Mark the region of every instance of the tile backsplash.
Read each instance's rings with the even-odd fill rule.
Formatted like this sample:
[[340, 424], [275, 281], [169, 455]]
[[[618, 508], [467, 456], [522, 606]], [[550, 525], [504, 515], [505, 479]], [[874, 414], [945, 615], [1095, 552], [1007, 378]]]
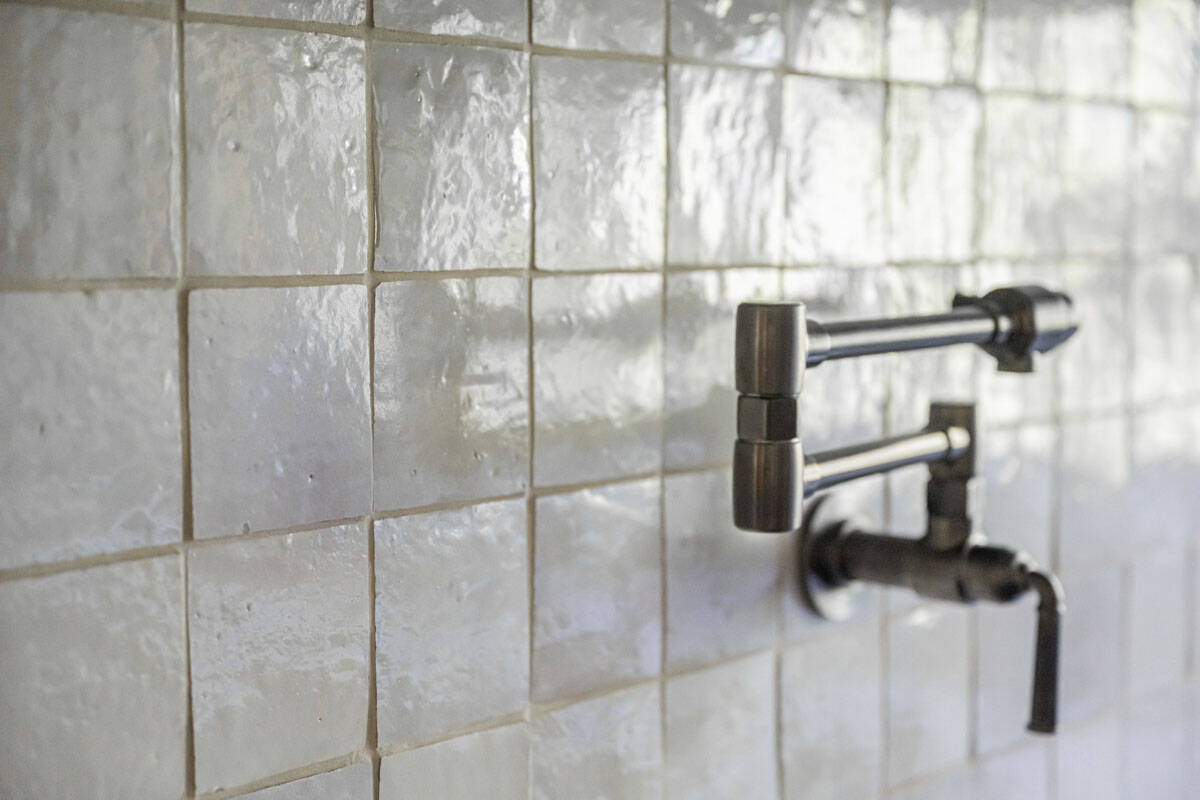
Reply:
[[[448, 798], [1143, 799], [1200, 796], [1200, 694], [1196, 690], [1200, 453], [1200, 131], [1200, 14], [1193, 0], [662, 0], [105, 0], [0, 0], [0, 540], [0, 797], [10, 798]], [[1030, 376], [999, 375], [971, 349], [824, 364], [805, 381], [806, 444], [816, 450], [920, 426], [931, 398], [979, 403], [985, 530], [1056, 567], [1066, 585], [1061, 734], [1050, 740], [1024, 732], [1034, 620], [1030, 606], [957, 608], [867, 589], [863, 612], [841, 625], [816, 620], [799, 605], [792, 537], [742, 533], [730, 525], [733, 308], [744, 299], [804, 299], [819, 319], [943, 310], [952, 293], [1032, 280], [1071, 291], [1084, 321], [1079, 334]], [[924, 518], [920, 469], [841, 489], [881, 524], [916, 533]]]

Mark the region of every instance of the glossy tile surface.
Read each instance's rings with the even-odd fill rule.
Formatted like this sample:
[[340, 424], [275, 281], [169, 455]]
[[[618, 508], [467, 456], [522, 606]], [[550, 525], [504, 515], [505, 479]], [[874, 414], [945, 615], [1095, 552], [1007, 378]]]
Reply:
[[977, 469], [982, 478], [979, 489], [983, 491], [982, 519], [978, 520], [987, 536], [1010, 546], [1025, 550], [1044, 566], [1050, 566], [1054, 502], [1054, 471], [1059, 451], [1059, 440], [1055, 428], [1049, 425], [1027, 425], [1016, 429], [985, 430], [977, 447]]
[[1171, 251], [1194, 251], [1200, 247], [1200, 233], [1192, 223], [1200, 206], [1200, 174], [1195, 123], [1184, 114], [1162, 110], [1143, 110], [1138, 113], [1136, 122], [1134, 247], [1140, 252], [1155, 255]]
[[1095, 714], [1120, 696], [1124, 666], [1120, 657], [1125, 645], [1122, 614], [1125, 590], [1120, 568], [1108, 567], [1087, 573], [1062, 575], [1064, 590], [1074, 611], [1063, 618], [1061, 646], [1059, 720], [1064, 724], [1080, 721]]
[[1135, 102], [1147, 104], [1166, 104], [1185, 107], [1191, 100], [1193, 93], [1193, 80], [1196, 68], [1194, 60], [1197, 43], [1197, 12], [1194, 4], [1188, 0], [1132, 0], [1133, 39], [1132, 52], [1132, 91]]
[[771, 0], [743, 0], [739, 2], [711, 2], [707, 0], [669, 0], [670, 34], [670, 50], [673, 55], [715, 61], [760, 66], [777, 65], [783, 57], [784, 40], [779, 3]]
[[538, 485], [571, 483], [648, 472], [659, 467], [663, 407], [661, 313], [661, 277], [653, 275], [598, 275], [534, 280], [532, 297], [534, 393], [536, 429], [534, 443], [534, 481]]
[[674, 264], [726, 264], [777, 263], [779, 255], [783, 204], [782, 157], [779, 150], [780, 130], [781, 78], [769, 72], [676, 65], [670, 68], [670, 182], [667, 259]]
[[525, 267], [529, 261], [530, 181], [528, 110], [528, 57], [518, 52], [437, 45], [379, 43], [374, 46], [373, 66], [379, 189], [379, 238], [375, 268], [397, 271]]
[[719, 272], [709, 270], [669, 274], [666, 279], [667, 292], [666, 307], [665, 396], [666, 458], [668, 467], [684, 467], [723, 462], [730, 460], [735, 435], [736, 395], [734, 388], [734, 344], [732, 335], [737, 304], [752, 300], [774, 300], [779, 298], [779, 272], [770, 268]]
[[1070, 253], [1104, 253], [1121, 251], [1128, 243], [1132, 206], [1128, 190], [1130, 174], [1130, 157], [1134, 124], [1133, 113], [1124, 106], [1072, 103], [1065, 107], [1064, 141], [1060, 158], [1063, 175], [1063, 195], [1061, 200], [1063, 246]]
[[526, 724], [517, 724], [471, 734], [383, 758], [380, 771], [380, 800], [404, 800], [414, 797], [424, 800], [520, 800], [528, 796], [529, 774], [529, 738]]
[[661, 67], [649, 64], [537, 56], [533, 61], [534, 89], [535, 177], [539, 197], [535, 217], [537, 230], [535, 260], [541, 269], [574, 269], [657, 266], [662, 257], [665, 151], [664, 75]]
[[666, 710], [667, 795], [673, 798], [769, 797], [777, 795], [775, 735], [775, 658], [769, 653], [671, 679], [666, 686]]
[[370, 507], [370, 426], [365, 289], [354, 285], [301, 288], [197, 291], [190, 294], [189, 349], [192, 482], [195, 535], [201, 538], [343, 518], [365, 513]]
[[784, 82], [784, 116], [783, 139], [786, 162], [785, 259], [789, 264], [823, 262], [867, 264], [883, 260], [883, 213], [882, 146], [884, 98], [882, 85], [789, 75]]
[[384, 510], [487, 497], [522, 491], [527, 483], [529, 450], [526, 284], [521, 278], [496, 277], [445, 281], [416, 281], [382, 284], [376, 290], [374, 416], [374, 508]]
[[[187, 721], [181, 573], [178, 556], [167, 556], [0, 584], [0, 712], [11, 735], [0, 737], [0, 794], [9, 797], [178, 797], [184, 791], [184, 743]], [[64, 768], [63, 753], [70, 754], [69, 768]]]
[[1135, 796], [1152, 800], [1165, 800], [1186, 796], [1194, 792], [1193, 776], [1188, 773], [1189, 759], [1195, 757], [1196, 746], [1193, 727], [1188, 722], [1188, 699], [1179, 692], [1170, 692], [1135, 702], [1128, 715], [1126, 722], [1124, 793], [1127, 798]]
[[665, 483], [666, 573], [667, 587], [667, 666], [673, 670], [702, 666], [732, 656], [772, 646], [775, 642], [776, 618], [780, 588], [779, 567], [786, 538], [737, 530], [732, 524], [731, 493], [731, 472], [723, 470], [698, 474], [667, 476]]
[[662, 595], [658, 480], [651, 480], [541, 498], [537, 502], [534, 585], [533, 700], [541, 702], [560, 700], [658, 673], [662, 651], [661, 606]]
[[1199, 532], [1193, 522], [1200, 511], [1200, 496], [1193, 490], [1200, 478], [1200, 426], [1194, 406], [1189, 408], [1161, 408], [1136, 414], [1130, 428], [1132, 459], [1129, 492], [1131, 526], [1129, 534], [1132, 545], [1146, 553], [1163, 545], [1174, 550], [1193, 540]]
[[1123, 763], [1121, 719], [1115, 714], [1109, 714], [1078, 726], [1069, 726], [1056, 736], [1057, 760], [1056, 780], [1059, 798], [1063, 800], [1115, 800], [1121, 797]]
[[1124, 298], [1129, 289], [1128, 273], [1119, 259], [1067, 261], [1058, 284], [1071, 295], [1075, 313], [1083, 323], [1079, 332], [1057, 351], [1060, 380], [1059, 410], [1069, 415], [1090, 411], [1112, 411], [1124, 401], [1132, 357], [1130, 350], [1132, 343], [1129, 334], [1131, 308]]
[[1200, 291], [1196, 266], [1189, 260], [1176, 255], [1140, 262], [1133, 271], [1131, 288], [1132, 310], [1130, 314], [1133, 331], [1132, 343], [1131, 386], [1134, 402], [1145, 403], [1187, 395], [1200, 387], [1200, 378], [1192, 368], [1194, 349], [1189, 345], [1200, 337]]
[[[978, 724], [974, 740], [979, 752], [988, 754], [1002, 752], [1014, 745], [1032, 738], [1026, 729], [1029, 719], [1031, 667], [1034, 657], [1037, 600], [1031, 594], [1015, 602], [1001, 605], [982, 604], [977, 608], [978, 686], [974, 701]], [[995, 532], [994, 541], [1008, 547], [1007, 532]]]
[[435, 739], [484, 720], [521, 710], [525, 706], [528, 688], [529, 638], [527, 551], [524, 501], [514, 500], [375, 522], [377, 716], [379, 742], [411, 744]]
[[532, 0], [533, 21], [532, 30], [534, 43], [575, 49], [630, 52], [657, 55], [663, 52], [665, 31], [664, 4], [630, 0]]
[[0, 160], [0, 279], [27, 279], [171, 276], [177, 272], [177, 165], [173, 26], [171, 22], [21, 5], [0, 6], [0, 26], [5, 32], [4, 46], [0, 48], [0, 72], [7, 77], [0, 88], [0, 144], [6, 156]]
[[1181, 681], [1185, 671], [1187, 653], [1186, 586], [1190, 566], [1188, 557], [1182, 549], [1162, 551], [1134, 558], [1130, 576], [1129, 663], [1129, 690], [1136, 696], [1167, 688]]
[[365, 18], [366, 0], [281, 0], [205, 0], [184, 0], [188, 11], [294, 20], [308, 22], [338, 23], [349, 25], [361, 23]]
[[527, 24], [526, 4], [520, 0], [439, 0], [435, 3], [424, 0], [380, 0], [374, 6], [374, 23], [381, 27], [452, 36], [481, 36], [519, 42], [525, 41]]
[[532, 796], [537, 800], [601, 800], [605, 798], [628, 798], [632, 800], [653, 800], [661, 797], [663, 789], [659, 688], [656, 684], [644, 684], [552, 711], [536, 718], [531, 725], [532, 751]]
[[985, 6], [979, 80], [982, 88], [1048, 92], [1057, 92], [1064, 89], [1066, 66], [1063, 41], [1066, 31], [1063, 6], [1059, 4], [1044, 4], [1037, 0], [989, 0]]
[[1133, 509], [1130, 504], [1131, 476], [1127, 441], [1129, 433], [1127, 423], [1121, 418], [1107, 418], [1084, 422], [1074, 422], [1063, 426], [1061, 434], [1059, 478], [1061, 495], [1059, 515], [1060, 568], [1075, 569], [1115, 559], [1134, 550], [1130, 534]]
[[885, 16], [883, 0], [786, 0], [785, 7], [788, 42], [788, 66], [804, 72], [859, 78], [879, 77], [882, 72]]
[[889, 76], [894, 80], [934, 83], [971, 81], [974, 77], [978, 46], [979, 21], [981, 0], [894, 0], [889, 11], [886, 43]]
[[371, 764], [359, 763], [330, 772], [326, 772], [285, 784], [264, 789], [245, 795], [248, 800], [327, 800], [331, 798], [340, 798], [344, 800], [369, 800], [374, 789]]
[[204, 24], [188, 24], [186, 34], [188, 178], [188, 270], [198, 274], [270, 275], [358, 272], [365, 270], [367, 240], [364, 60], [362, 42], [341, 37]]
[[178, 390], [178, 350], [175, 294], [166, 290], [85, 293], [9, 293], [0, 296], [0, 439], [6, 444], [0, 450], [0, 569], [181, 541], [182, 526], [180, 408]]
[[190, 653], [197, 789], [203, 791], [232, 787], [361, 748], [366, 735], [365, 715], [370, 643], [367, 538], [363, 525], [345, 526], [247, 541], [233, 541], [192, 550], [187, 556]]

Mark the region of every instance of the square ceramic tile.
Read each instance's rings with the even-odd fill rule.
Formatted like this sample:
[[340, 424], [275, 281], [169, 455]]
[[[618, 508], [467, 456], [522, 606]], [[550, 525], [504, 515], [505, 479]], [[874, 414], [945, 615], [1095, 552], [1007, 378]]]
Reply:
[[181, 535], [181, 445], [176, 304], [174, 291], [116, 291], [77, 293], [0, 294], [0, 434], [5, 445], [0, 452], [0, 569], [180, 541]]
[[974, 228], [975, 152], [981, 117], [980, 104], [975, 92], [965, 89], [927, 89], [920, 87], [896, 86], [891, 88], [888, 98], [888, 181], [889, 213], [888, 251], [890, 259], [905, 261], [924, 259], [943, 261], [962, 261], [971, 255]]
[[677, 264], [741, 264], [778, 262], [782, 221], [783, 184], [779, 146], [781, 114], [781, 78], [772, 72], [675, 65], [670, 70], [670, 177], [668, 261]]
[[799, 71], [858, 78], [881, 77], [883, 59], [885, 14], [883, 0], [785, 0], [786, 27], [788, 40], [788, 66]]
[[380, 800], [407, 800], [412, 797], [427, 800], [524, 800], [528, 796], [529, 778], [529, 739], [526, 724], [517, 724], [476, 733], [383, 758], [380, 771]]
[[1061, 44], [1063, 57], [1063, 87], [1067, 94], [1084, 97], [1099, 97], [1123, 100], [1129, 98], [1131, 54], [1133, 31], [1130, 0], [1079, 0], [1061, 6], [1063, 23]]
[[359, 763], [330, 772], [321, 773], [310, 777], [244, 795], [245, 800], [330, 800], [335, 797], [341, 800], [370, 800], [373, 790], [373, 772], [370, 763]]
[[1200, 532], [1194, 522], [1200, 515], [1200, 496], [1194, 489], [1200, 482], [1200, 426], [1195, 408], [1167, 408], [1139, 412], [1132, 420], [1129, 437], [1132, 448], [1132, 463], [1129, 488], [1126, 501], [1130, 509], [1131, 525], [1128, 535], [1132, 548], [1140, 554], [1158, 547], [1180, 548]]
[[1197, 45], [1197, 13], [1195, 5], [1191, 0], [1133, 0], [1132, 5], [1132, 81], [1134, 101], [1140, 104], [1160, 104], [1186, 107], [1191, 103], [1195, 71], [1195, 49]]
[[979, 223], [980, 254], [1007, 257], [1025, 257], [1059, 253], [1063, 250], [1061, 198], [1064, 190], [1060, 147], [1066, 122], [1064, 106], [1049, 100], [1010, 96], [991, 96], [985, 100], [985, 126], [980, 158], [981, 217]]
[[880, 693], [881, 659], [879, 630], [874, 624], [838, 628], [784, 652], [781, 663], [781, 711], [785, 797], [803, 800], [874, 800], [880, 791], [883, 742]]
[[1200, 335], [1200, 292], [1196, 266], [1188, 259], [1178, 255], [1140, 262], [1133, 267], [1130, 315], [1132, 319], [1132, 367], [1131, 384], [1134, 403], [1146, 403], [1169, 398], [1179, 398], [1196, 390], [1200, 383], [1194, 369], [1194, 343]]
[[887, 774], [889, 783], [898, 783], [948, 766], [966, 758], [969, 751], [968, 611], [936, 603], [920, 606], [888, 624], [888, 685], [890, 717], [887, 722], [888, 749]]
[[1061, 208], [1064, 246], [1069, 253], [1107, 253], [1120, 251], [1127, 246], [1132, 218], [1131, 194], [1129, 190], [1134, 126], [1134, 113], [1124, 106], [1070, 103], [1065, 106], [1065, 123], [1060, 161], [1063, 177]]
[[1056, 784], [1060, 800], [1116, 800], [1124, 796], [1122, 790], [1123, 755], [1121, 718], [1115, 713], [1089, 721], [1079, 726], [1067, 726], [1055, 734], [1054, 742], [1057, 752]]
[[1059, 451], [1057, 430], [1052, 425], [1026, 425], [1015, 429], [987, 430], [982, 433], [977, 446], [977, 466], [982, 482], [979, 488], [983, 491], [983, 517], [979, 521], [988, 537], [1007, 546], [1025, 550], [1044, 566], [1051, 567], [1051, 541], [1053, 525], [1054, 493], [1054, 472]]
[[704, 665], [735, 655], [772, 646], [775, 642], [781, 556], [787, 537], [741, 531], [733, 527], [731, 500], [732, 475], [728, 470], [707, 473], [667, 476], [665, 483], [665, 510], [667, 577], [667, 664], [672, 671]]
[[355, 751], [365, 745], [370, 613], [366, 532], [359, 524], [252, 540], [237, 540], [194, 549], [188, 553], [189, 628], [197, 790], [204, 792], [232, 787]]
[[375, 522], [377, 713], [380, 744], [413, 743], [434, 739], [485, 720], [523, 710], [528, 694], [529, 632], [529, 601], [525, 501], [515, 500]]
[[535, 262], [542, 269], [583, 269], [656, 266], [662, 263], [663, 213], [665, 201], [665, 96], [663, 67], [652, 64], [539, 56], [534, 59], [534, 165], [537, 189]]
[[883, 261], [883, 205], [882, 152], [884, 97], [882, 84], [831, 80], [802, 76], [785, 77], [783, 141], [786, 161], [785, 256], [789, 264], [827, 262], [861, 265]]
[[[975, 706], [976, 715], [975, 746], [978, 752], [986, 754], [1001, 752], [1023, 741], [1038, 739], [1025, 728], [1029, 722], [1032, 673], [1035, 645], [1037, 598], [1031, 593], [1014, 602], [1003, 604], [983, 603], [977, 607], [977, 665], [978, 673]], [[1010, 546], [1003, 538], [997, 538], [995, 543]], [[1068, 598], [1069, 608], [1073, 609], [1073, 598]]]
[[662, 648], [662, 601], [659, 496], [658, 479], [644, 481], [540, 498], [537, 503], [534, 585], [533, 699], [540, 702], [558, 700], [659, 673]]
[[777, 270], [755, 269], [720, 271], [710, 270], [668, 274], [666, 308], [666, 379], [665, 394], [666, 458], [668, 467], [687, 467], [730, 461], [736, 431], [736, 394], [734, 388], [734, 329], [737, 304], [751, 300], [773, 300], [779, 297], [779, 274]]
[[526, 488], [529, 458], [527, 301], [526, 284], [523, 278], [495, 277], [444, 281], [410, 281], [382, 284], [376, 289], [374, 396], [374, 508], [393, 509], [515, 493]]
[[1075, 569], [1119, 558], [1132, 550], [1131, 468], [1128, 449], [1128, 423], [1119, 416], [1085, 421], [1071, 421], [1062, 426], [1059, 450], [1059, 480], [1061, 496], [1059, 503], [1060, 566], [1065, 569]]
[[1053, 359], [1060, 376], [1059, 410], [1069, 416], [1083, 411], [1113, 411], [1128, 399], [1128, 386], [1132, 361], [1130, 329], [1131, 308], [1126, 299], [1129, 291], [1129, 272], [1123, 259], [1069, 261], [1060, 273], [1060, 289], [1070, 294], [1080, 327], [1077, 333], [1045, 361]]
[[1135, 695], [1142, 695], [1183, 681], [1186, 665], [1188, 601], [1186, 587], [1189, 578], [1189, 561], [1183, 549], [1171, 549], [1138, 556], [1131, 566], [1129, 626], [1129, 690]]
[[188, 271], [196, 274], [271, 275], [362, 272], [366, 267], [367, 246], [364, 58], [362, 41], [325, 35], [205, 24], [188, 24], [185, 42], [188, 162]]
[[534, 719], [531, 727], [532, 749], [532, 797], [536, 800], [600, 800], [617, 797], [629, 800], [659, 800], [663, 792], [662, 761], [661, 708], [658, 684], [645, 684], [552, 711]]
[[187, 11], [282, 19], [306, 22], [316, 22], [352, 25], [363, 22], [365, 18], [366, 0], [281, 0], [205, 0], [185, 0]]
[[661, 276], [622, 274], [538, 279], [534, 282], [532, 303], [534, 390], [536, 433], [534, 440], [534, 480], [537, 485], [573, 483], [648, 472], [660, 467], [663, 399]]
[[666, 716], [667, 792], [669, 797], [690, 798], [777, 797], [775, 698], [775, 659], [773, 654], [764, 653], [745, 660], [673, 678], [667, 682], [665, 700]]
[[482, 36], [518, 42], [526, 41], [527, 25], [526, 3], [521, 0], [443, 0], [431, 3], [426, 0], [379, 0], [374, 6], [374, 24], [380, 27], [401, 29], [448, 36]]
[[522, 268], [528, 265], [531, 203], [528, 114], [528, 57], [520, 52], [437, 45], [379, 43], [374, 45], [373, 66], [379, 189], [379, 235], [375, 268], [387, 270]]
[[177, 268], [178, 171], [174, 27], [170, 21], [19, 5], [0, 6], [0, 26], [5, 32], [5, 46], [0, 51], [0, 73], [6, 76], [0, 91], [0, 137], [6, 154], [0, 167], [0, 276], [11, 279], [87, 278], [175, 275]]
[[190, 294], [189, 350], [192, 481], [195, 536], [202, 538], [344, 518], [366, 513], [370, 509], [371, 455], [365, 288], [358, 286], [197, 291]]
[[774, 66], [782, 60], [784, 48], [784, 38], [779, 3], [774, 0], [744, 0], [734, 3], [715, 3], [708, 0], [670, 0], [670, 50], [673, 55], [706, 60], [761, 66]]
[[1126, 646], [1125, 621], [1125, 591], [1121, 569], [1115, 566], [1087, 573], [1065, 573], [1062, 579], [1069, 611], [1063, 618], [1061, 645], [1059, 723], [1070, 723], [1090, 717], [1118, 700], [1123, 690], [1122, 679], [1125, 672], [1124, 655]]
[[1124, 796], [1160, 800], [1187, 797], [1195, 793], [1195, 784], [1187, 772], [1189, 757], [1193, 758], [1197, 748], [1193, 730], [1189, 730], [1187, 718], [1187, 697], [1181, 692], [1166, 692], [1134, 703], [1127, 716], [1125, 733], [1124, 784]]
[[1064, 89], [1067, 67], [1064, 40], [1067, 29], [1065, 5], [1034, 0], [989, 0], [985, 3], [979, 80], [981, 87], [988, 90], [1014, 90], [1030, 92], [1057, 93]]
[[576, 49], [631, 52], [658, 55], [664, 50], [664, 3], [650, 3], [639, 0], [533, 0], [533, 39], [538, 44]]
[[979, 21], [981, 0], [894, 0], [889, 11], [887, 34], [888, 75], [894, 80], [939, 84], [947, 82], [971, 82], [974, 77], [978, 46]]
[[179, 797], [185, 790], [186, 679], [180, 561], [176, 556], [170, 556], [0, 583], [0, 714], [12, 735], [0, 737], [0, 795], [8, 797]]
[[1140, 252], [1154, 254], [1176, 251], [1194, 251], [1200, 248], [1200, 229], [1194, 224], [1200, 205], [1200, 145], [1192, 119], [1187, 115], [1170, 111], [1140, 111], [1137, 116], [1136, 143], [1134, 246]]

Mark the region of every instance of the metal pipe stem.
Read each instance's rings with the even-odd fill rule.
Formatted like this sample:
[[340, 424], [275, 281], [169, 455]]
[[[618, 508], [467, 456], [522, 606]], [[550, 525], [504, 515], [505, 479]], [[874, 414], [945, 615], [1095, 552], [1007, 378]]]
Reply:
[[813, 367], [825, 361], [873, 354], [934, 348], [962, 343], [981, 344], [998, 344], [1004, 342], [1011, 327], [1009, 317], [1002, 315], [995, 315], [979, 306], [963, 306], [946, 313], [883, 319], [857, 320], [829, 323], [807, 320], [808, 348], [805, 366]]
[[952, 426], [939, 430], [926, 430], [867, 443], [806, 455], [804, 470], [804, 495], [808, 496], [822, 489], [854, 479], [885, 472], [907, 465], [953, 459], [964, 454], [971, 444], [971, 434], [965, 427]]

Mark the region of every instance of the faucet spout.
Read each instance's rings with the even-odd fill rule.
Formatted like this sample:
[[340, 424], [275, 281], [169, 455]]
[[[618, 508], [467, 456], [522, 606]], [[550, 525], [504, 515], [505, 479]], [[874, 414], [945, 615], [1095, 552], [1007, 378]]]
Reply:
[[1037, 626], [1031, 712], [1028, 730], [1037, 733], [1053, 734], [1056, 730], [1058, 691], [1060, 623], [1065, 610], [1064, 593], [1060, 582], [1054, 575], [1041, 570], [1034, 570], [1029, 573], [1030, 587], [1038, 593]]

